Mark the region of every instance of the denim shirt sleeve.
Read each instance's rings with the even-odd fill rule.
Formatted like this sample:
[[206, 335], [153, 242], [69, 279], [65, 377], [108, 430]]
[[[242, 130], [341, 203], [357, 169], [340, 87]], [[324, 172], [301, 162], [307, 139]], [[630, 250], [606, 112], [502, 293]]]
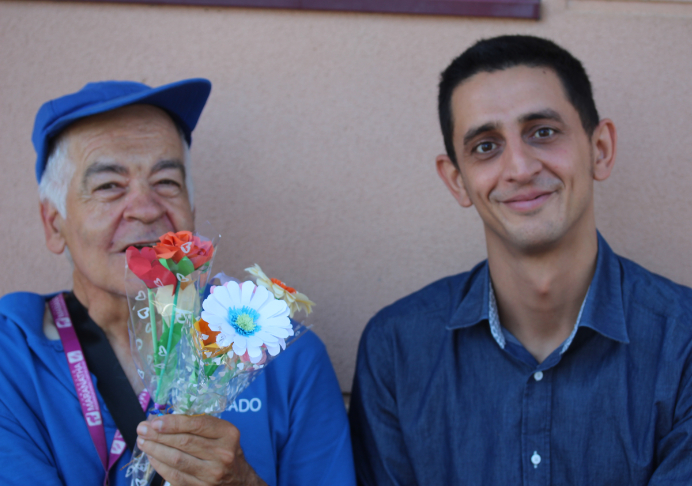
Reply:
[[692, 356], [688, 356], [675, 408], [672, 430], [660, 439], [657, 446], [656, 459], [657, 465], [648, 486], [664, 486], [689, 485], [692, 481]]
[[375, 317], [368, 325], [361, 339], [359, 349], [350, 407], [350, 415], [355, 464], [357, 464], [357, 484], [365, 486], [412, 485], [416, 484], [412, 464], [408, 457], [403, 435], [400, 427], [395, 386], [395, 356], [392, 347], [392, 334]]

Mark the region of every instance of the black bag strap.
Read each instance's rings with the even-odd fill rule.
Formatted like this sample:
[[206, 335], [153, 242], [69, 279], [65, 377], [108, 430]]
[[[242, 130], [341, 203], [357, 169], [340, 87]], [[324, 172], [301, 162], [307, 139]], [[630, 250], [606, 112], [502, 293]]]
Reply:
[[[136, 429], [138, 424], [146, 419], [146, 413], [142, 410], [139, 401], [104, 332], [89, 316], [88, 311], [70, 291], [65, 297], [68, 310], [83, 351], [84, 357], [90, 372], [97, 377], [97, 387], [110, 413], [128, 448], [132, 452], [136, 443], [137, 435]], [[150, 484], [155, 485], [163, 484], [163, 479], [157, 473]]]

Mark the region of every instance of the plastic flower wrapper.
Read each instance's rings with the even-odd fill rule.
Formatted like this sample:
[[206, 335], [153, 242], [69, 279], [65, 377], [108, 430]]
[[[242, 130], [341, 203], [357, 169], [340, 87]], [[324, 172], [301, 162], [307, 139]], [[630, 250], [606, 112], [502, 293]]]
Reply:
[[[149, 300], [149, 315], [155, 313], [157, 321], [174, 322], [172, 337], [173, 346], [165, 349], [159, 340], [157, 353], [169, 359], [148, 355], [136, 364], [159, 409], [165, 408], [167, 412], [193, 415], [202, 413], [216, 415], [232, 407], [236, 398], [265, 368], [267, 364], [308, 328], [290, 317], [298, 312], [307, 316], [314, 304], [301, 293], [300, 301], [310, 304], [294, 310], [290, 307], [295, 304], [297, 291], [287, 286], [281, 299], [260, 283], [266, 278], [259, 265], [246, 270], [257, 278], [257, 284], [249, 280], [241, 282], [220, 273], [212, 281], [208, 297], [199, 304], [206, 277], [186, 282], [181, 279], [175, 294], [165, 285], [148, 292], [154, 298]], [[154, 472], [145, 455], [136, 449], [127, 474], [132, 476], [132, 484], [137, 486], [149, 484]], [[133, 339], [133, 356], [137, 345], [147, 349], [154, 345], [146, 333], [147, 339]], [[177, 251], [171, 248], [167, 253], [159, 252], [159, 256], [168, 256], [175, 260]], [[131, 306], [133, 323], [137, 306]], [[138, 335], [131, 325], [131, 338]], [[152, 377], [151, 385], [146, 379]]]
[[[172, 407], [175, 390], [187, 386], [188, 375], [185, 368], [195, 365], [194, 361], [186, 361], [181, 346], [201, 311], [201, 300], [211, 275], [211, 267], [218, 236], [210, 239], [185, 231], [163, 235], [155, 246], [141, 248], [131, 247], [126, 250], [126, 289], [130, 311], [129, 332], [132, 355], [141, 378], [154, 403], [154, 408], [159, 411]], [[136, 464], [132, 484], [147, 485], [151, 469], [145, 455], [135, 448], [132, 464]], [[176, 412], [185, 413], [184, 408], [174, 408]]]

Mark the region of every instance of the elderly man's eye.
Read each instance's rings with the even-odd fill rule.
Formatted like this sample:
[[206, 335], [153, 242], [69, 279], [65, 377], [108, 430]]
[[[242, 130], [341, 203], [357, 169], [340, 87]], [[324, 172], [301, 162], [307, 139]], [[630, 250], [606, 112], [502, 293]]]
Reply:
[[95, 188], [95, 191], [105, 191], [119, 188], [118, 184], [113, 182], [109, 182], [100, 185]]
[[490, 152], [496, 148], [496, 144], [493, 142], [483, 142], [478, 145], [474, 148], [474, 152], [481, 154], [485, 154]]
[[158, 193], [165, 196], [174, 196], [180, 193], [182, 188], [182, 184], [176, 180], [170, 179], [163, 179], [156, 182], [155, 186]]
[[181, 185], [180, 183], [174, 180], [169, 179], [165, 179], [157, 182], [158, 185], [165, 186], [171, 186], [179, 188]]

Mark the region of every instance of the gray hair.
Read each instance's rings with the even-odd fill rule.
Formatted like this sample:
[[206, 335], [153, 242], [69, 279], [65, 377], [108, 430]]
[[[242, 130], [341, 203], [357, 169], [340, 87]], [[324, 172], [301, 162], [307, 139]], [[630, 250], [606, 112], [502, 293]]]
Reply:
[[[59, 136], [49, 154], [44, 172], [39, 183], [39, 198], [41, 202], [48, 201], [55, 207], [64, 220], [66, 217], [66, 204], [68, 188], [75, 171], [75, 166], [68, 157], [69, 147], [69, 136]], [[194, 190], [191, 172], [191, 163], [190, 148], [183, 132], [176, 123], [177, 129], [183, 143], [185, 175], [185, 183], [191, 208], [194, 209]]]

